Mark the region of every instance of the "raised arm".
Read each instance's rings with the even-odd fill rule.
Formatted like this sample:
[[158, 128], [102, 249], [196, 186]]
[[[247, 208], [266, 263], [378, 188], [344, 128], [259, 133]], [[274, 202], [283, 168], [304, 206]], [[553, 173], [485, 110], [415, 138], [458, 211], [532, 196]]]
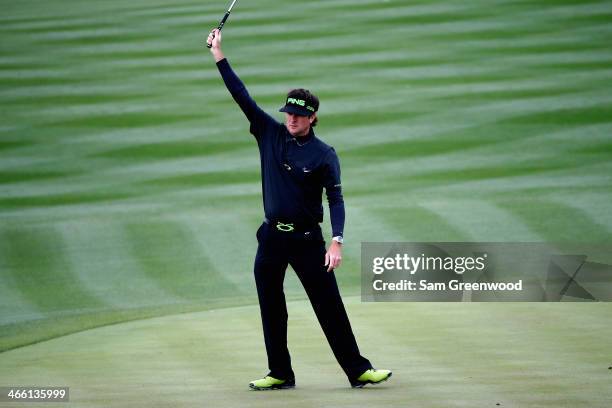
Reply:
[[251, 98], [244, 84], [234, 72], [224, 55], [221, 48], [222, 36], [221, 31], [214, 29], [208, 37], [207, 44], [211, 45], [210, 49], [223, 80], [227, 88], [234, 99], [240, 107], [251, 124], [251, 133], [257, 136], [260, 132], [258, 131], [267, 123], [276, 123], [276, 121], [257, 106], [256, 102]]

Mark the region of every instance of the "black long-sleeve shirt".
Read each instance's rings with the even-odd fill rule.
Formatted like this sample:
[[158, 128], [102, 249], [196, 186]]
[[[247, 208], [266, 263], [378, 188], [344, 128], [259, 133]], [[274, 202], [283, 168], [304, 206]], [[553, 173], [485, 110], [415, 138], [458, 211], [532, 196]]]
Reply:
[[264, 214], [268, 219], [307, 225], [313, 225], [323, 221], [322, 190], [325, 189], [329, 205], [333, 236], [342, 236], [345, 219], [345, 211], [341, 189], [339, 160], [334, 149], [317, 138], [312, 129], [307, 136], [293, 137], [288, 131], [285, 125], [278, 122], [260, 108], [250, 96], [245, 86], [231, 68], [226, 58], [216, 64], [229, 91], [250, 122], [250, 131], [256, 138], [260, 152]]

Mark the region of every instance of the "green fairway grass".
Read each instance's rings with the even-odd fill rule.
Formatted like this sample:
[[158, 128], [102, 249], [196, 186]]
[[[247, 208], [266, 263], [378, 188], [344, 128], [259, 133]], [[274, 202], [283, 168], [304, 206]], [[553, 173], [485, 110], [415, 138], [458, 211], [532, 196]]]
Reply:
[[[256, 246], [255, 232], [263, 217], [258, 151], [245, 119], [225, 88], [203, 40], [225, 12], [226, 2], [206, 0], [0, 1], [0, 311], [0, 384], [49, 382], [71, 385], [82, 406], [194, 405], [200, 392], [210, 393], [219, 406], [225, 397], [240, 405], [298, 404], [317, 406], [355, 406], [338, 379], [339, 372], [318, 332], [299, 337], [310, 321], [295, 329], [294, 349], [306, 349], [301, 358], [304, 387], [282, 397], [242, 395], [246, 382], [266, 373], [262, 342], [252, 337], [260, 332], [252, 267]], [[335, 147], [340, 159], [347, 219], [342, 267], [336, 273], [343, 295], [359, 295], [361, 241], [518, 241], [608, 244], [612, 243], [612, 5], [611, 1], [463, 1], [335, 0], [311, 2], [239, 1], [224, 30], [224, 52], [261, 107], [277, 118], [285, 93], [293, 87], [307, 87], [322, 98], [316, 134]], [[609, 305], [520, 305], [360, 304], [353, 299], [348, 309], [358, 317], [358, 337], [375, 362], [401, 371], [376, 394], [380, 405], [457, 406], [531, 406], [606, 406], [602, 366], [612, 364], [606, 340], [612, 309]], [[307, 308], [299, 281], [289, 272], [284, 287], [298, 314], [289, 324], [300, 326]], [[389, 343], [380, 351], [371, 335], [379, 331], [389, 335]], [[223, 367], [233, 365], [218, 378], [207, 376], [207, 369]], [[318, 389], [334, 389], [329, 401], [318, 397]], [[129, 371], [127, 349], [139, 354]], [[328, 209], [322, 228], [330, 241]], [[105, 380], [97, 381], [90, 375], [96, 368]], [[472, 349], [469, 353], [451, 354], [457, 348]], [[63, 362], [62, 350], [76, 353]], [[128, 331], [147, 328], [131, 339]], [[319, 379], [317, 361], [326, 366]], [[159, 352], [163, 358], [143, 364]], [[168, 381], [160, 392], [152, 386]], [[145, 401], [143, 389], [154, 393]]]
[[101, 407], [192, 407], [196, 406], [301, 407], [407, 406], [428, 407], [606, 407], [612, 399], [610, 380], [610, 309], [600, 304], [449, 304], [389, 303], [365, 304], [349, 296], [347, 303], [362, 352], [378, 366], [393, 369], [393, 376], [387, 383], [353, 390], [332, 355], [307, 300], [288, 303], [290, 318], [288, 338], [297, 385], [294, 390], [260, 392], [249, 390], [248, 382], [265, 374], [265, 356], [257, 306], [237, 307], [144, 320], [95, 329], [0, 354], [0, 383], [70, 385], [70, 402], [58, 406]]

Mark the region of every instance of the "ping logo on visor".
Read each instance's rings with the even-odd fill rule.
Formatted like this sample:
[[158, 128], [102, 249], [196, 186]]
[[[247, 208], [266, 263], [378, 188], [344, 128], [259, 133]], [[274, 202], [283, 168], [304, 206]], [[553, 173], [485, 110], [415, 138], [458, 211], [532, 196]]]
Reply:
[[306, 101], [301, 99], [295, 99], [297, 98], [288, 97], [286, 103], [289, 104], [298, 105], [304, 107], [309, 110], [313, 112], [315, 112], [315, 111], [314, 107], [306, 105]]

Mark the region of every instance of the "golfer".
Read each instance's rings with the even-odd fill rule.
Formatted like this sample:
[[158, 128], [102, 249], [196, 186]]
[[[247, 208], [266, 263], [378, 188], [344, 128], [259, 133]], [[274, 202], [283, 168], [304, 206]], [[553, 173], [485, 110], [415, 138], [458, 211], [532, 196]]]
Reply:
[[[391, 377], [390, 370], [375, 370], [367, 359], [361, 356], [335, 280], [334, 269], [340, 266], [342, 249], [345, 212], [341, 190], [339, 161], [334, 149], [316, 137], [313, 128], [317, 124], [318, 98], [306, 89], [294, 89], [289, 92], [280, 111], [285, 113], [285, 124], [280, 123], [260, 109], [248, 93], [244, 85], [231, 68], [221, 49], [222, 33], [216, 28], [208, 37], [207, 42], [225, 84], [250, 123], [250, 130], [259, 146], [265, 219], [257, 231], [258, 247], [255, 259], [254, 270], [268, 361], [269, 374], [249, 384], [250, 388], [259, 390], [295, 388], [295, 378], [287, 345], [287, 313], [283, 284], [286, 268], [291, 265], [303, 285], [334, 354], [353, 387], [360, 388], [367, 384], [377, 384]], [[322, 192], [326, 191], [333, 233], [331, 244], [327, 250], [320, 226], [323, 219]]]

